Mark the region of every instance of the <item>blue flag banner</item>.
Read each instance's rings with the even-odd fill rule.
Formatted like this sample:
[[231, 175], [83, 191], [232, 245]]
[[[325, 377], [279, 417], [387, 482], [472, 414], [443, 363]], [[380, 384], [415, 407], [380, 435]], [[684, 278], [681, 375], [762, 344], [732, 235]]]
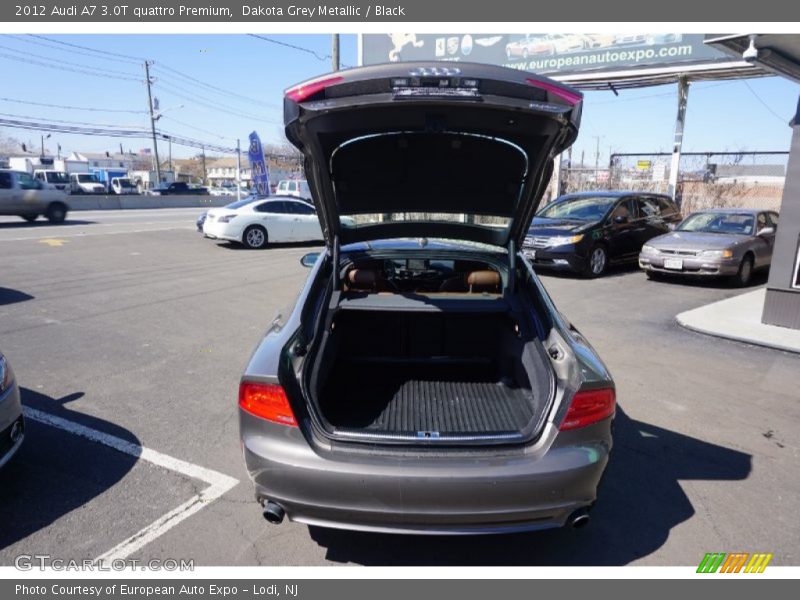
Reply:
[[270, 192], [269, 171], [264, 158], [264, 154], [261, 142], [258, 134], [254, 131], [249, 136], [249, 145], [248, 156], [251, 169], [251, 177], [256, 193], [260, 196], [268, 196]]

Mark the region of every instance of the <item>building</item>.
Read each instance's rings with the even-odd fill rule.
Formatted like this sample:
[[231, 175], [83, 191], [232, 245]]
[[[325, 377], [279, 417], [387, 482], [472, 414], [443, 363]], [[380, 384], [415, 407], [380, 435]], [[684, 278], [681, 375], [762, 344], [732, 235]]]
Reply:
[[87, 163], [89, 170], [116, 170], [120, 169], [128, 171], [137, 170], [147, 170], [152, 168], [152, 158], [132, 153], [112, 153], [72, 152], [67, 158], [68, 161], [83, 161]]

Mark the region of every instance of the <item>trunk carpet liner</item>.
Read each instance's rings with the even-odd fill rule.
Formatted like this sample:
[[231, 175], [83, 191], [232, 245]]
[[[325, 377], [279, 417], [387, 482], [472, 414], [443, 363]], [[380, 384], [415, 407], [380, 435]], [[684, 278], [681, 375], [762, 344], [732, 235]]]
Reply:
[[357, 366], [339, 363], [336, 367], [323, 395], [323, 411], [330, 424], [339, 429], [399, 433], [436, 432], [440, 434], [485, 434], [516, 433], [529, 424], [534, 415], [535, 407], [531, 391], [500, 380], [494, 369], [484, 365], [457, 365], [415, 368], [404, 365], [382, 366], [362, 364]]

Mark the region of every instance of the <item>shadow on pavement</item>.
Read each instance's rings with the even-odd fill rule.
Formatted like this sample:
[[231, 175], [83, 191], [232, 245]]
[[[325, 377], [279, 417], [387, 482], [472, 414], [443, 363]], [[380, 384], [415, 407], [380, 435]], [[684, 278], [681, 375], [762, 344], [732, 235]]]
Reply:
[[251, 249], [241, 244], [225, 241], [220, 241], [217, 246], [229, 250], [249, 251], [253, 252], [264, 251], [269, 251], [270, 249], [287, 248], [314, 248], [321, 249], [321, 242], [317, 241], [309, 242], [274, 243], [270, 243], [267, 248], [259, 250], [255, 249]]
[[615, 445], [589, 526], [579, 530], [566, 529], [494, 536], [415, 536], [357, 533], [309, 526], [311, 538], [327, 549], [326, 558], [331, 561], [376, 565], [624, 565], [655, 552], [665, 543], [673, 527], [690, 519], [696, 511], [678, 483], [682, 480], [744, 480], [751, 472], [751, 456], [743, 453], [631, 419], [618, 407], [615, 428]]
[[[26, 437], [17, 455], [0, 472], [0, 550], [27, 537], [102, 494], [123, 478], [138, 461], [137, 457], [128, 455], [61, 429], [26, 418]], [[129, 431], [109, 422], [72, 411], [65, 405], [84, 396], [79, 392], [57, 400], [23, 387], [22, 391], [22, 404], [109, 434], [140, 446], [138, 439]]]
[[8, 305], [33, 299], [34, 297], [26, 293], [13, 289], [0, 287], [0, 306]]
[[96, 221], [82, 220], [68, 219], [61, 223], [53, 224], [45, 219], [40, 219], [33, 222], [28, 222], [21, 220], [18, 222], [0, 222], [0, 230], [27, 229], [46, 227], [67, 227], [71, 226], [96, 224]]

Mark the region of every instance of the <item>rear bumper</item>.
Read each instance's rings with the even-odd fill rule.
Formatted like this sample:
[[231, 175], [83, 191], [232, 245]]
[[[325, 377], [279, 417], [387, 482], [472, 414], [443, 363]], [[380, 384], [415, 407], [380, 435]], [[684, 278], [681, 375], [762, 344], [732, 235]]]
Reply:
[[412, 455], [339, 452], [323, 456], [313, 450], [298, 429], [269, 424], [247, 414], [241, 414], [244, 458], [259, 501], [271, 500], [282, 506], [291, 520], [312, 525], [365, 531], [424, 534], [471, 534], [517, 532], [563, 526], [571, 513], [595, 502], [598, 484], [607, 464], [611, 444], [610, 420], [573, 432], [558, 434], [571, 440], [569, 445], [554, 445], [538, 458], [520, 452], [503, 456], [463, 454]]
[[205, 236], [210, 238], [237, 242], [241, 242], [242, 237], [242, 233], [239, 227], [232, 226], [228, 223], [209, 222], [207, 219], [203, 226], [202, 231]]
[[665, 257], [640, 255], [639, 260], [639, 266], [642, 270], [673, 275], [712, 276], [732, 276], [738, 274], [739, 264], [736, 259], [706, 259], [694, 257], [682, 257], [682, 268], [666, 268], [664, 265]]

